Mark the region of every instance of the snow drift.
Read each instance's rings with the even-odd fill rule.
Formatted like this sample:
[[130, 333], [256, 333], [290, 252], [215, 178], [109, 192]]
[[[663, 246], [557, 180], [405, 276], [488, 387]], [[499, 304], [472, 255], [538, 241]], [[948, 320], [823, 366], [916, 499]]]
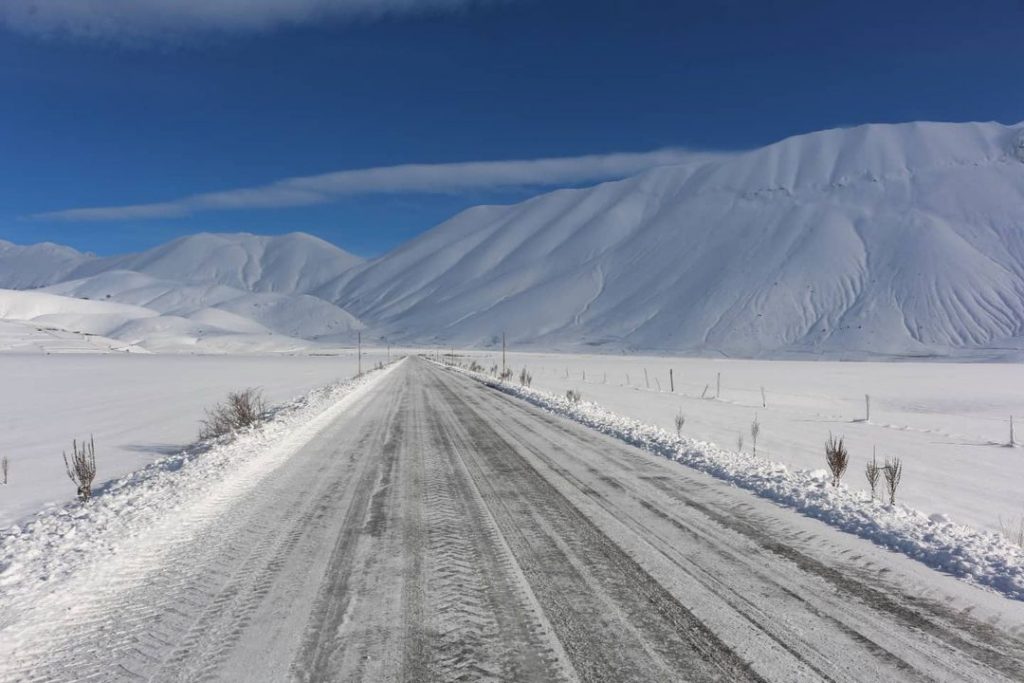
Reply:
[[465, 374], [493, 388], [524, 400], [547, 411], [567, 418], [656, 455], [664, 457], [733, 484], [767, 499], [921, 562], [933, 568], [1015, 600], [1024, 600], [1024, 550], [998, 534], [980, 531], [952, 522], [943, 514], [927, 515], [901, 504], [889, 504], [849, 489], [845, 484], [831, 487], [826, 470], [789, 470], [785, 465], [748, 453], [731, 452], [709, 443], [671, 434], [658, 427], [615, 414], [590, 401], [574, 401], [531, 388], [504, 383], [488, 375], [454, 366], [446, 366], [450, 370]]

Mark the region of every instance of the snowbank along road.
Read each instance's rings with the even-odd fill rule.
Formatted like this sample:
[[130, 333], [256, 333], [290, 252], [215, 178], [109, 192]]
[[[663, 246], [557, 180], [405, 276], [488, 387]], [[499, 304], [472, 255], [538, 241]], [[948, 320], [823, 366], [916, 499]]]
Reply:
[[138, 680], [337, 681], [553, 680], [656, 681], [828, 680], [847, 681], [941, 680], [974, 681], [1020, 680], [1024, 674], [1024, 618], [1018, 604], [984, 593], [706, 477], [546, 413], [420, 359], [408, 359], [380, 378], [376, 386], [257, 487], [211, 517], [198, 537], [171, 548], [161, 570], [123, 556], [123, 587], [61, 596], [65, 613], [57, 616], [46, 602], [14, 624], [0, 621], [1, 680]]

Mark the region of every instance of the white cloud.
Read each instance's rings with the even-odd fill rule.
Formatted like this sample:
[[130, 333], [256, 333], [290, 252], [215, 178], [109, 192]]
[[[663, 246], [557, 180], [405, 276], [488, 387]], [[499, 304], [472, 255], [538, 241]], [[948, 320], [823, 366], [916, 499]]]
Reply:
[[29, 33], [118, 40], [161, 39], [194, 31], [249, 32], [261, 31], [284, 25], [299, 25], [325, 20], [375, 19], [384, 16], [451, 10], [495, 0], [0, 0], [0, 23], [16, 30]]
[[627, 153], [560, 158], [433, 164], [413, 164], [342, 171], [318, 175], [289, 178], [260, 186], [197, 194], [159, 203], [79, 208], [36, 214], [31, 218], [69, 221], [120, 220], [179, 217], [210, 210], [251, 209], [323, 204], [344, 196], [390, 193], [422, 193], [445, 194], [484, 189], [563, 186], [625, 177], [658, 166], [698, 163], [719, 157], [711, 153], [695, 153], [675, 148], [643, 153]]

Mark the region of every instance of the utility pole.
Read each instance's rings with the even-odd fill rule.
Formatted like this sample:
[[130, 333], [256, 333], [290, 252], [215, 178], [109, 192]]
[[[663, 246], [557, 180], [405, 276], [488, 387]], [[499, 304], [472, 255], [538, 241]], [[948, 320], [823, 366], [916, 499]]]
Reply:
[[505, 333], [503, 330], [502, 339], [502, 376], [504, 379], [506, 368], [506, 338]]
[[358, 369], [358, 375], [360, 376], [362, 375], [361, 356], [361, 332], [357, 332], [357, 347]]

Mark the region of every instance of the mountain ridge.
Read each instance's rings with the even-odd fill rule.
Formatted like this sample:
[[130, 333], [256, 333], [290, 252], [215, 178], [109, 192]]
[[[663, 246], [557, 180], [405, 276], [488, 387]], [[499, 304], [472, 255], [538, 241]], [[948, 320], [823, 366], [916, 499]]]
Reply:
[[[911, 122], [902, 124], [872, 124], [790, 137], [762, 148], [649, 171], [591, 187], [556, 190], [516, 204], [476, 206], [466, 210], [376, 259], [364, 262], [325, 242], [299, 233], [276, 237], [206, 234], [188, 236], [137, 255], [99, 259], [60, 252], [51, 247], [35, 254], [43, 262], [52, 257], [55, 277], [85, 281], [106, 272], [126, 270], [182, 283], [181, 296], [207, 303], [192, 287], [217, 284], [248, 295], [312, 296], [345, 313], [327, 315], [348, 330], [409, 344], [491, 345], [503, 334], [522, 347], [735, 355], [922, 356], [1024, 352], [1024, 124]], [[269, 323], [268, 328], [317, 337], [300, 322], [289, 328]], [[90, 290], [88, 283], [55, 288], [73, 294]], [[4, 244], [0, 242], [0, 287], [4, 285]], [[130, 299], [129, 286], [116, 296]]]
[[559, 190], [512, 206], [469, 209], [379, 259], [352, 269], [326, 291], [333, 300], [392, 335], [470, 345], [487, 344], [503, 329], [518, 342], [563, 348], [594, 347], [753, 356], [793, 352], [838, 354], [929, 355], [983, 347], [1020, 347], [1024, 261], [1024, 127], [995, 124], [910, 123], [873, 125], [795, 136], [760, 149], [684, 169], [667, 167], [585, 189]]

